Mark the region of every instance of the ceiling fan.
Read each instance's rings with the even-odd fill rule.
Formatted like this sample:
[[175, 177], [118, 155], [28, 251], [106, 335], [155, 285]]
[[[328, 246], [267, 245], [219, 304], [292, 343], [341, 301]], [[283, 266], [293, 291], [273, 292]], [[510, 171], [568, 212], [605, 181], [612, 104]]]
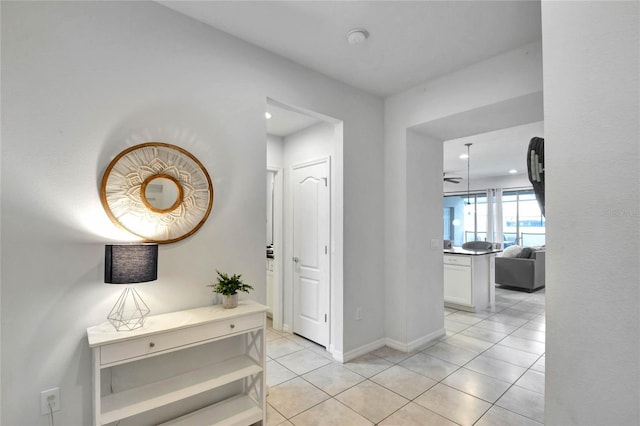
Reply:
[[454, 184], [458, 184], [464, 178], [460, 177], [454, 177], [456, 176], [451, 177], [447, 177], [445, 172], [444, 174], [443, 172], [443, 179], [445, 182], [449, 182]]

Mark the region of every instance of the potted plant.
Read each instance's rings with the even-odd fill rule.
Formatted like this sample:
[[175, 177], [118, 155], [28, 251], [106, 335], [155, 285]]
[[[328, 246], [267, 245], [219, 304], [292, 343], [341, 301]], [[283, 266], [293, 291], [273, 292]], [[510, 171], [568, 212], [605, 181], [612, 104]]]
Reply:
[[238, 303], [238, 292], [240, 291], [248, 293], [253, 290], [252, 286], [243, 282], [241, 278], [241, 274], [234, 274], [230, 278], [228, 274], [216, 270], [218, 277], [217, 283], [208, 285], [215, 292], [223, 295], [223, 307], [226, 309], [235, 308]]

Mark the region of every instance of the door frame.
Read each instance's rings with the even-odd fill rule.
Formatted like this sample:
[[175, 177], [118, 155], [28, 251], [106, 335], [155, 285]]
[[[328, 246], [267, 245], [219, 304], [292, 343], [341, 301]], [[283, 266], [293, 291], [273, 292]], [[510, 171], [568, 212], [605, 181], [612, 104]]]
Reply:
[[[332, 352], [332, 323], [332, 308], [333, 304], [332, 300], [333, 290], [333, 246], [332, 238], [333, 234], [333, 215], [332, 190], [333, 180], [331, 155], [330, 155], [303, 162], [294, 164], [289, 167], [289, 188], [291, 188], [288, 195], [289, 203], [291, 210], [291, 218], [293, 213], [294, 197], [294, 187], [293, 175], [295, 169], [323, 163], [326, 163], [327, 169], [328, 209], [329, 231], [328, 240], [328, 269], [327, 274], [328, 284], [328, 301], [327, 314], [328, 340], [326, 349]], [[294, 328], [295, 314], [295, 287], [294, 283], [295, 271], [295, 267], [293, 259], [288, 259], [290, 266], [292, 301], [290, 308], [290, 317], [293, 321], [290, 325], [292, 333]], [[291, 229], [290, 235], [292, 254], [294, 247], [294, 234], [293, 223], [290, 223]]]
[[[334, 134], [329, 155], [331, 159], [331, 221], [330, 254], [331, 260], [330, 315], [333, 320], [330, 325], [330, 334], [328, 350], [336, 361], [344, 362], [344, 348], [343, 344], [344, 328], [344, 311], [343, 307], [344, 293], [344, 225], [344, 160], [343, 156], [344, 134], [344, 122], [340, 119], [333, 117], [287, 102], [283, 102], [267, 96], [265, 103], [320, 119], [325, 122], [334, 125]], [[281, 275], [280, 286], [282, 308], [278, 313], [282, 319], [282, 327], [276, 329], [291, 333], [292, 309], [292, 286], [289, 268], [285, 268], [282, 262], [280, 271]], [[290, 258], [289, 249], [291, 243], [290, 238], [288, 218], [290, 207], [289, 202], [290, 170], [284, 160], [283, 165], [283, 210], [281, 257], [284, 263], [285, 257]], [[274, 320], [274, 329], [276, 324]]]
[[279, 330], [283, 330], [283, 309], [284, 305], [283, 300], [284, 289], [283, 268], [283, 257], [284, 253], [283, 248], [283, 181], [283, 168], [271, 166], [267, 166], [266, 171], [274, 173], [273, 198], [273, 240], [274, 248], [272, 292], [272, 320], [274, 329]]

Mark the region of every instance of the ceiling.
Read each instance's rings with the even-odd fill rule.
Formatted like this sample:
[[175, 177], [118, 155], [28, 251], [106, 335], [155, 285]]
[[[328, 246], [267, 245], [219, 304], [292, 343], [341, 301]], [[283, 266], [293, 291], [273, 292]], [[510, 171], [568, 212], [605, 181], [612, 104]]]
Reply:
[[469, 168], [471, 180], [476, 179], [510, 175], [509, 170], [514, 169], [520, 174], [527, 174], [526, 158], [529, 141], [534, 136], [541, 136], [543, 132], [543, 121], [532, 123], [446, 141], [443, 147], [443, 169], [447, 177], [457, 176], [462, 178], [463, 183], [467, 178], [467, 160], [458, 157], [467, 151], [466, 143], [472, 143], [469, 150], [470, 156]]
[[[328, 76], [381, 97], [392, 95], [466, 66], [541, 39], [540, 0], [488, 1], [264, 1], [157, 1], [169, 8]], [[513, 105], [498, 105], [494, 111], [471, 112], [429, 123], [427, 128], [416, 128], [446, 142], [444, 148], [444, 169], [447, 174], [466, 177], [466, 160], [460, 164], [459, 150], [467, 150], [463, 143], [472, 142], [472, 177], [504, 176], [510, 168], [525, 169], [526, 147], [531, 136], [542, 136], [542, 95], [514, 101]], [[273, 117], [267, 121], [267, 133], [284, 137], [316, 123], [319, 119], [272, 105], [268, 105]], [[371, 35], [363, 44], [351, 45], [346, 41], [346, 33], [353, 28], [365, 28]]]
[[[526, 174], [526, 153], [530, 139], [535, 136], [542, 137], [544, 130], [542, 112], [536, 103], [535, 95], [522, 98], [518, 106], [512, 100], [493, 109], [490, 113], [485, 110], [475, 116], [473, 110], [465, 116], [431, 122], [429, 126], [418, 126], [413, 129], [444, 141], [443, 152], [443, 170], [448, 177], [454, 176], [461, 177], [464, 183], [467, 178], [467, 161], [458, 157], [467, 151], [466, 143], [472, 143], [470, 150], [470, 171], [469, 176], [473, 179], [486, 178], [509, 175], [510, 170], [515, 169], [518, 174]], [[323, 121], [322, 119], [292, 110], [286, 107], [269, 103], [266, 110], [273, 116], [267, 120], [267, 133], [275, 136], [286, 137]], [[449, 126], [455, 122], [472, 123], [467, 126]], [[476, 131], [486, 125], [486, 130], [481, 133]], [[532, 117], [539, 121], [531, 122]]]
[[[338, 80], [376, 95], [385, 96], [397, 93], [426, 81], [529, 43], [541, 39], [540, 1], [477, 1], [158, 1], [163, 5], [253, 44]], [[350, 45], [346, 39], [346, 33], [353, 28], [366, 28], [371, 36], [361, 45]]]
[[272, 116], [267, 121], [267, 133], [274, 136], [285, 137], [298, 132], [306, 128], [321, 122], [321, 119], [297, 112], [287, 108], [277, 106], [272, 103], [267, 103], [267, 112]]
[[529, 142], [533, 136], [544, 137], [543, 118], [543, 94], [539, 92], [511, 99], [491, 105], [467, 111], [415, 126], [413, 130], [426, 134], [438, 140], [444, 140], [443, 172], [448, 176], [460, 176], [467, 180], [466, 160], [460, 160], [459, 155], [466, 151], [465, 143], [472, 143], [472, 166], [469, 172], [471, 179], [495, 177], [509, 175], [509, 170], [516, 170], [518, 174], [526, 174], [526, 155]]

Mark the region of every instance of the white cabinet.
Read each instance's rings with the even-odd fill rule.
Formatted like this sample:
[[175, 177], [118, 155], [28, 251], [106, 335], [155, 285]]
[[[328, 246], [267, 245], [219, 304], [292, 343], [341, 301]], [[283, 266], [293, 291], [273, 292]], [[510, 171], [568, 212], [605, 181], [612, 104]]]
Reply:
[[444, 254], [444, 296], [445, 306], [474, 312], [487, 308], [495, 303], [495, 285], [492, 272], [495, 253], [473, 255], [463, 254]]
[[206, 425], [248, 425], [261, 421], [265, 424], [265, 360], [265, 306], [249, 301], [241, 301], [236, 309], [225, 309], [218, 305], [148, 317], [144, 326], [138, 330], [117, 332], [109, 322], [87, 329], [89, 343], [93, 353], [93, 401], [95, 425], [118, 424], [122, 426], [129, 424]]
[[444, 263], [444, 273], [445, 291], [444, 296], [446, 302], [470, 306], [472, 305], [473, 288], [472, 285], [472, 275], [471, 266], [464, 266]]

